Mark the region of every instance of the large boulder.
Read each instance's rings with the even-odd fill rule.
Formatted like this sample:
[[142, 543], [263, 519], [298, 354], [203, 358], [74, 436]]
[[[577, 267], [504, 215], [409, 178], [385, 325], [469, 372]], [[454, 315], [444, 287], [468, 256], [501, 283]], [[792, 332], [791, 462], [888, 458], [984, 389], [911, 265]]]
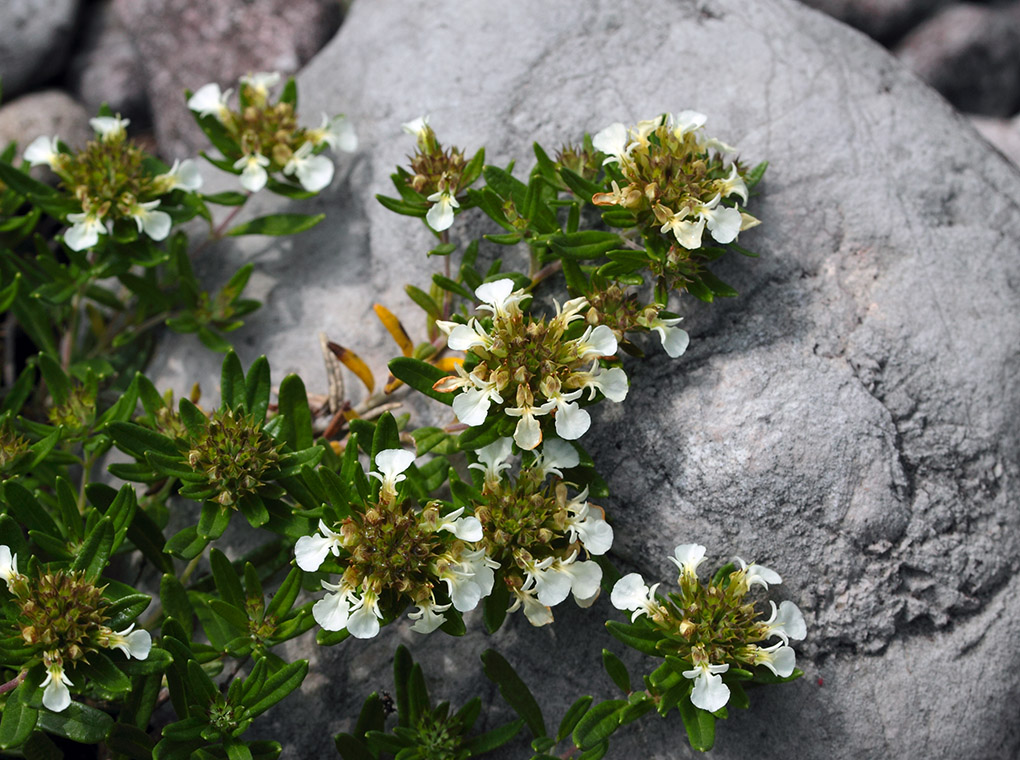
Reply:
[[[633, 387], [625, 404], [600, 406], [585, 441], [614, 494], [604, 505], [617, 532], [613, 555], [620, 568], [670, 583], [675, 576], [665, 559], [676, 543], [698, 541], [720, 562], [736, 554], [775, 568], [785, 581], [776, 591], [805, 610], [809, 636], [798, 648], [803, 680], [752, 693], [752, 708], [720, 724], [715, 754], [719, 758], [1015, 757], [1020, 750], [1014, 621], [1020, 618], [1017, 425], [1020, 316], [1020, 172], [980, 139], [968, 123], [875, 43], [790, 0], [577, 0], [458, 4], [428, 0], [409, 13], [399, 0], [356, 3], [339, 35], [299, 76], [304, 113], [345, 111], [359, 128], [361, 150], [343, 161], [334, 186], [306, 209], [330, 213], [321, 228], [282, 243], [261, 239], [207, 249], [204, 273], [220, 279], [245, 259], [256, 261], [267, 303], [239, 336], [244, 363], [266, 351], [277, 382], [287, 370], [301, 372], [312, 391], [326, 388], [316, 335], [321, 329], [379, 366], [393, 349], [370, 309], [377, 299], [412, 323], [402, 284], [428, 282], [430, 237], [418, 223], [386, 212], [371, 196], [390, 192], [388, 174], [412, 149], [399, 124], [427, 112], [444, 143], [486, 148], [489, 162], [528, 168], [532, 140], [552, 148], [609, 124], [693, 107], [710, 115], [709, 131], [771, 167], [752, 210], [764, 223], [741, 240], [762, 257], [724, 259], [715, 270], [742, 295], [710, 306], [687, 298], [680, 304], [692, 347], [675, 361], [651, 346], [649, 359], [626, 363]], [[350, 729], [360, 701], [371, 691], [392, 689], [387, 669], [396, 643], [405, 642], [425, 667], [436, 695], [461, 703], [472, 694], [498, 699], [477, 665], [476, 653], [493, 646], [516, 665], [555, 723], [578, 693], [608, 698], [613, 690], [598, 664], [601, 647], [622, 650], [601, 628], [605, 618], [622, 618], [603, 597], [590, 611], [558, 606], [556, 624], [533, 630], [519, 614], [491, 638], [473, 618], [463, 640], [418, 636], [399, 622], [374, 640], [318, 650], [308, 639], [288, 646], [289, 655], [311, 657], [311, 672], [300, 692], [267, 715], [257, 730], [285, 742], [295, 756], [328, 756], [333, 732]], [[675, 713], [666, 721], [648, 716], [614, 737], [610, 757], [673, 758], [691, 754]], [[196, 378], [215, 388], [217, 362], [176, 337], [165, 343], [155, 369], [182, 391]], [[454, 237], [485, 226], [468, 213], [453, 226]], [[294, 206], [262, 198], [260, 211]], [[523, 757], [523, 742], [505, 755]]]
[[68, 53], [75, 31], [75, 25], [79, 10], [79, 0], [8, 0], [3, 4], [0, 28], [0, 75], [4, 97], [8, 99], [44, 82], [59, 73]]

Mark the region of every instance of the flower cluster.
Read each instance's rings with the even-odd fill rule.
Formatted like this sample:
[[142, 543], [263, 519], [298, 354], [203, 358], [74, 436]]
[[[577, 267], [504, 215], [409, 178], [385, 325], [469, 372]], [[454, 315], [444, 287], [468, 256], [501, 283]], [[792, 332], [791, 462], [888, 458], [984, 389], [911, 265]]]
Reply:
[[513, 279], [502, 279], [480, 285], [474, 293], [483, 304], [478, 309], [490, 312], [489, 328], [475, 317], [464, 324], [441, 321], [436, 323], [448, 336], [448, 344], [451, 349], [471, 352], [479, 360], [472, 366], [458, 366], [457, 374], [437, 381], [434, 389], [441, 392], [463, 391], [453, 400], [453, 409], [462, 423], [476, 427], [484, 422], [493, 404], [499, 405], [505, 414], [518, 419], [513, 437], [520, 449], [532, 450], [541, 443], [543, 436], [539, 416], [554, 415], [556, 435], [565, 440], [577, 440], [590, 428], [590, 416], [577, 402], [587, 390], [589, 401], [599, 393], [618, 403], [627, 396], [628, 384], [624, 371], [617, 367], [606, 369], [599, 361], [617, 352], [617, 337], [607, 325], [589, 326], [576, 337], [568, 338], [568, 330], [573, 322], [584, 319], [582, 313], [590, 306], [584, 296], [567, 301], [551, 319], [533, 318], [522, 311], [520, 304], [531, 297], [522, 290], [514, 290]]
[[72, 250], [79, 251], [92, 248], [119, 223], [129, 224], [155, 241], [166, 239], [172, 225], [171, 215], [159, 207], [172, 205], [174, 190], [195, 191], [201, 187], [202, 179], [194, 161], [176, 162], [166, 173], [154, 171], [141, 148], [127, 138], [126, 128], [130, 121], [116, 116], [101, 116], [89, 120], [97, 136], [78, 152], [69, 152], [56, 136], [40, 136], [27, 146], [23, 157], [33, 166], [47, 165], [59, 176], [62, 186], [80, 205], [81, 211], [66, 214], [71, 226], [64, 235], [65, 242]]
[[582, 550], [587, 556], [605, 554], [612, 546], [613, 532], [600, 507], [587, 502], [587, 489], [570, 498], [562, 471], [579, 465], [579, 455], [572, 445], [559, 439], [547, 440], [539, 451], [522, 464], [515, 479], [507, 477], [513, 446], [512, 438], [502, 438], [476, 451], [479, 462], [469, 466], [483, 473], [481, 500], [473, 508], [485, 532], [482, 541], [486, 554], [499, 564], [499, 579], [506, 584], [513, 600], [510, 611], [523, 607], [529, 621], [537, 627], [552, 622], [551, 608], [572, 595], [579, 606], [589, 607], [599, 594], [603, 568], [593, 560], [580, 558]]
[[312, 607], [315, 621], [326, 630], [337, 631], [345, 628], [356, 638], [373, 638], [378, 632], [384, 611], [399, 612], [408, 602], [418, 607], [408, 615], [415, 621], [412, 630], [428, 634], [443, 624], [450, 606], [460, 613], [472, 610], [493, 588], [495, 564], [477, 544], [482, 538], [482, 526], [477, 518], [463, 515], [463, 508], [443, 514], [442, 503], [430, 502], [421, 510], [397, 491], [414, 461], [414, 453], [400, 449], [386, 449], [375, 455], [376, 470], [367, 474], [380, 482], [378, 497], [333, 527], [320, 520], [318, 533], [300, 538], [294, 548], [298, 567], [309, 572], [317, 571], [330, 554], [339, 559], [343, 572], [337, 583], [321, 581], [328, 593]]
[[632, 330], [655, 332], [668, 355], [672, 358], [677, 358], [684, 354], [689, 344], [689, 333], [677, 326], [682, 318], [666, 316], [662, 305], [655, 303], [645, 305], [640, 303], [635, 293], [626, 291], [617, 284], [609, 284], [604, 289], [594, 290], [586, 296], [591, 308], [590, 315], [597, 315], [598, 323], [607, 325], [617, 334], [623, 334]]
[[613, 180], [611, 192], [595, 194], [591, 202], [603, 207], [616, 206], [633, 211], [642, 226], [660, 225], [661, 233], [671, 234], [684, 250], [700, 249], [706, 227], [716, 242], [725, 244], [735, 241], [740, 231], [758, 224], [758, 220], [727, 203], [734, 196], [747, 204], [748, 190], [740, 162], [734, 161], [728, 165], [721, 154], [735, 150], [716, 139], [706, 137], [702, 131], [707, 117], [694, 111], [684, 111], [641, 122], [629, 129], [621, 123], [614, 123], [597, 134], [592, 140], [594, 147], [606, 155], [604, 163], [616, 165], [622, 181]]
[[87, 663], [89, 654], [101, 648], [120, 650], [125, 656], [143, 660], [148, 657], [151, 647], [151, 638], [148, 632], [134, 629], [134, 624], [118, 632], [107, 626], [109, 602], [102, 595], [103, 589], [94, 585], [82, 573], [59, 570], [41, 573], [32, 578], [18, 572], [17, 557], [7, 545], [0, 545], [0, 573], [19, 610], [16, 634], [31, 651], [31, 658], [23, 665], [26, 669], [41, 660], [46, 670], [46, 676], [41, 685], [43, 689], [43, 705], [56, 713], [65, 710], [71, 702], [69, 687], [81, 685], [66, 672], [81, 663]]
[[233, 89], [222, 91], [217, 83], [205, 84], [188, 99], [188, 107], [201, 118], [209, 117], [219, 123], [228, 138], [217, 144], [232, 168], [240, 173], [240, 184], [246, 190], [253, 193], [265, 188], [271, 173], [278, 171], [294, 179], [308, 192], [317, 192], [330, 184], [334, 173], [333, 163], [320, 153], [327, 147], [352, 153], [357, 147], [357, 137], [350, 122], [342, 115], [331, 118], [324, 113], [319, 128], [299, 127], [292, 97], [288, 95], [288, 88], [274, 103], [270, 97], [271, 91], [281, 80], [280, 74], [273, 72], [260, 72], [240, 78], [239, 110], [232, 110], [227, 104]]
[[[682, 676], [694, 682], [690, 697], [694, 706], [712, 712], [719, 710], [729, 701], [730, 691], [723, 677], [727, 672], [765, 666], [776, 676], [786, 678], [794, 674], [795, 654], [788, 641], [806, 637], [806, 625], [802, 614], [793, 602], [783, 601], [778, 607], [770, 600], [771, 616], [761, 620], [753, 603], [746, 600], [747, 593], [757, 585], [765, 589], [782, 581], [772, 569], [735, 558], [739, 566], [728, 573], [724, 567], [707, 585], [700, 582], [696, 572], [705, 559], [706, 547], [696, 544], [684, 544], [676, 547], [670, 560], [679, 568], [680, 593], [664, 598], [655, 594], [659, 584], [648, 587], [638, 573], [627, 574], [616, 583], [611, 594], [611, 603], [618, 609], [632, 612], [632, 622], [643, 616], [650, 626], [665, 636], [657, 647], [665, 655], [674, 655], [691, 666]], [[779, 641], [766, 646], [761, 643], [773, 638]]]
[[412, 174], [407, 180], [408, 185], [432, 204], [426, 215], [426, 221], [431, 228], [438, 232], [448, 229], [452, 225], [456, 209], [461, 207], [456, 195], [466, 188], [475, 179], [465, 172], [468, 163], [462, 151], [455, 146], [445, 151], [428, 123], [428, 116], [423, 116], [402, 125], [404, 131], [416, 137], [416, 152], [410, 159]]

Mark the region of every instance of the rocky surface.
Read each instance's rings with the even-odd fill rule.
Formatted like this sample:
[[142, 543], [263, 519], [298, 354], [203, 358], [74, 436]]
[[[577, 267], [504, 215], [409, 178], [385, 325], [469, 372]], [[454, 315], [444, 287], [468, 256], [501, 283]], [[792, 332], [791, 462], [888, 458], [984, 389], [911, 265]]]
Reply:
[[0, 77], [2, 81], [4, 98], [9, 99], [43, 82], [59, 72], [67, 54], [79, 6], [78, 0], [6, 0], [2, 8], [2, 23], [0, 27]]
[[[752, 209], [765, 223], [741, 239], [762, 257], [724, 259], [716, 269], [742, 296], [712, 306], [683, 301], [692, 348], [678, 361], [652, 349], [648, 360], [626, 364], [633, 386], [625, 404], [599, 407], [587, 444], [615, 494], [605, 505], [616, 530], [615, 558], [621, 569], [668, 582], [674, 572], [665, 560], [676, 542], [701, 541], [720, 562], [735, 554], [772, 566], [785, 577], [777, 597], [795, 600], [807, 616], [809, 638], [797, 648], [805, 677], [791, 686], [755, 691], [750, 709], [719, 725], [716, 758], [836, 758], [917, 756], [1011, 758], [1020, 752], [1014, 621], [1020, 616], [1017, 435], [1020, 310], [1020, 172], [984, 143], [962, 117], [873, 42], [789, 0], [521, 1], [512, 16], [487, 3], [458, 7], [432, 0], [411, 16], [397, 0], [356, 3], [342, 31], [299, 76], [304, 113], [347, 111], [360, 131], [361, 151], [341, 161], [336, 181], [310, 208], [260, 198], [261, 210], [328, 210], [323, 226], [282, 243], [260, 238], [211, 249], [203, 270], [220, 283], [241, 261], [255, 260], [266, 305], [240, 334], [243, 361], [268, 353], [277, 383], [286, 371], [300, 371], [312, 391], [325, 388], [316, 334], [323, 329], [377, 365], [394, 352], [369, 307], [380, 299], [414, 328], [416, 311], [401, 291], [404, 282], [427, 283], [429, 236], [418, 223], [386, 212], [371, 196], [389, 190], [389, 174], [411, 149], [400, 123], [428, 112], [441, 140], [473, 150], [484, 143], [490, 163], [528, 165], [534, 139], [549, 147], [609, 124], [692, 107], [710, 114], [709, 130], [771, 168]], [[459, 702], [476, 693], [496, 699], [474, 656], [487, 646], [499, 649], [534, 688], [553, 726], [577, 694], [613, 695], [598, 659], [602, 646], [623, 650], [601, 628], [616, 613], [603, 598], [589, 611], [557, 607], [557, 624], [534, 630], [518, 614], [498, 636], [486, 637], [477, 619], [464, 640], [416, 636], [401, 622], [374, 639], [321, 650], [300, 641], [288, 653], [313, 660], [302, 692], [268, 714], [257, 730], [283, 742], [295, 756], [327, 756], [335, 731], [350, 729], [363, 696], [392, 687], [387, 670], [394, 646], [403, 641], [426, 667], [435, 695]], [[665, 759], [692, 755], [676, 715], [664, 722], [651, 716], [620, 731], [609, 756]], [[181, 391], [196, 377], [214, 389], [219, 364], [189, 339], [171, 338], [153, 369]], [[451, 232], [480, 231], [478, 217], [459, 216]], [[704, 62], [697, 77], [673, 76], [695, 58]]]
[[68, 145], [80, 147], [93, 137], [93, 132], [89, 125], [89, 113], [76, 101], [63, 91], [54, 89], [27, 94], [0, 107], [0, 147], [5, 146], [11, 141], [16, 141], [22, 150], [36, 137], [42, 135], [57, 135]]
[[1000, 119], [977, 116], [971, 117], [971, 122], [982, 136], [1014, 163], [1020, 166], [1020, 116], [1009, 119]]
[[805, 4], [822, 11], [860, 30], [872, 38], [887, 44], [895, 40], [940, 8], [949, 4], [952, 0], [802, 0]]
[[224, 88], [235, 87], [238, 76], [257, 71], [278, 71], [285, 75], [294, 73], [334, 34], [340, 22], [340, 4], [330, 0], [226, 0], [214, 3], [195, 3], [190, 0], [114, 0], [114, 7], [123, 25], [129, 30], [144, 73], [157, 137], [163, 153], [170, 159], [194, 155], [197, 147], [205, 144], [185, 105], [184, 89], [195, 90], [208, 82], [217, 81]]
[[1020, 4], [1012, 3], [1004, 6], [954, 5], [946, 8], [910, 32], [896, 48], [896, 53], [902, 61], [964, 112], [997, 116], [1009, 116], [1020, 110]]

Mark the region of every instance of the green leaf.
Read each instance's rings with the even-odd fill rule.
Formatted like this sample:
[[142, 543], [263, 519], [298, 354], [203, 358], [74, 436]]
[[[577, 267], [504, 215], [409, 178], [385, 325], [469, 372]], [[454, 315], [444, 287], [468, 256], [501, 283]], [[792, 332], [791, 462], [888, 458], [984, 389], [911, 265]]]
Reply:
[[398, 214], [414, 217], [424, 218], [429, 210], [430, 204], [426, 202], [413, 202], [404, 200], [400, 200], [377, 194], [375, 197], [385, 208]]
[[216, 587], [225, 602], [242, 610], [245, 609], [245, 596], [237, 571], [223, 552], [215, 548], [211, 548], [209, 557], [211, 569]]
[[41, 353], [38, 357], [38, 365], [45, 383], [53, 399], [54, 405], [60, 405], [66, 402], [71, 392], [71, 384], [70, 380], [61, 367], [59, 362], [46, 353]]
[[113, 728], [107, 741], [107, 745], [113, 752], [125, 755], [133, 760], [151, 760], [155, 744], [151, 737], [144, 731], [132, 725], [118, 722]]
[[607, 739], [618, 728], [620, 721], [620, 711], [629, 705], [625, 700], [607, 700], [592, 707], [578, 722], [572, 733], [573, 742], [579, 749], [586, 750], [598, 745]]
[[0, 181], [19, 194], [32, 199], [51, 199], [56, 196], [56, 191], [47, 185], [34, 179], [25, 172], [20, 171], [5, 161], [0, 161]]
[[306, 449], [314, 444], [311, 417], [305, 387], [299, 376], [291, 374], [284, 378], [279, 390], [279, 417], [281, 421], [278, 438], [284, 441], [295, 451]]
[[405, 727], [410, 725], [409, 692], [409, 687], [411, 672], [414, 666], [413, 660], [407, 648], [402, 645], [397, 648], [394, 654], [394, 662], [393, 667], [398, 721], [398, 725]]
[[627, 695], [632, 691], [631, 686], [630, 677], [625, 665], [614, 653], [607, 649], [603, 649], [602, 654], [603, 664], [607, 672], [616, 685]]
[[258, 420], [264, 419], [270, 402], [271, 384], [270, 367], [267, 358], [263, 355], [255, 360], [249, 368], [245, 383], [245, 405], [246, 411]]
[[405, 286], [405, 291], [411, 299], [425, 311], [431, 319], [441, 319], [441, 311], [440, 307], [430, 295], [415, 286], [409, 284]]
[[494, 650], [485, 650], [481, 656], [483, 662], [485, 675], [499, 687], [500, 692], [504, 699], [526, 722], [533, 736], [537, 737], [546, 735], [545, 723], [540, 709], [534, 697], [506, 659]]
[[556, 743], [560, 742], [572, 733], [577, 724], [587, 711], [594, 698], [588, 694], [577, 699], [566, 712], [558, 728], [556, 738]]
[[245, 716], [251, 718], [260, 714], [284, 698], [301, 685], [308, 671], [308, 660], [299, 660], [288, 664], [272, 675], [267, 678], [254, 703], [249, 705]]
[[401, 444], [397, 425], [392, 413], [387, 412], [380, 416], [376, 424], [372, 441], [372, 447], [371, 456], [373, 463], [378, 454], [382, 451], [389, 449], [397, 449], [401, 448]]
[[656, 645], [662, 638], [661, 634], [638, 625], [630, 625], [611, 620], [606, 622], [606, 627], [612, 635], [623, 643], [645, 654], [656, 656], [662, 656], [657, 649]]
[[244, 405], [245, 399], [245, 381], [244, 372], [239, 359], [235, 352], [231, 350], [225, 356], [222, 364], [221, 375], [221, 407], [225, 409], [231, 409], [235, 410]]
[[435, 284], [444, 290], [454, 293], [461, 296], [470, 302], [474, 302], [474, 294], [462, 285], [451, 279], [440, 274], [434, 274], [432, 279]]
[[197, 530], [198, 537], [207, 541], [218, 539], [225, 531], [228, 526], [232, 512], [230, 508], [211, 501], [207, 501], [202, 504]]
[[40, 731], [36, 731], [30, 736], [23, 749], [26, 760], [63, 760], [64, 754], [56, 745], [48, 735]]
[[444, 371], [428, 363], [409, 357], [397, 357], [390, 361], [388, 365], [389, 370], [394, 377], [400, 379], [409, 386], [429, 397], [442, 402], [448, 405], [452, 405], [454, 393], [443, 393], [433, 389], [435, 383], [448, 376]]
[[179, 457], [179, 453], [173, 442], [168, 438], [156, 432], [132, 423], [116, 421], [109, 424], [107, 429], [117, 448], [139, 460], [144, 461], [146, 452], [154, 451], [170, 457]]
[[111, 692], [117, 693], [128, 692], [131, 688], [131, 681], [114, 663], [110, 658], [102, 652], [97, 651], [89, 653], [88, 660], [79, 662], [74, 672], [82, 674], [91, 681]]
[[39, 715], [38, 727], [48, 732], [84, 744], [95, 744], [105, 739], [113, 726], [113, 720], [107, 713], [73, 700], [65, 710], [59, 713], [44, 711]]
[[620, 236], [611, 232], [595, 230], [584, 230], [577, 232], [557, 235], [549, 239], [549, 245], [557, 254], [574, 259], [597, 259], [612, 250], [619, 249], [622, 243]]
[[680, 701], [677, 706], [687, 731], [688, 737], [692, 748], [698, 751], [710, 751], [714, 744], [716, 718], [710, 713], [695, 707], [688, 696]]
[[240, 206], [244, 204], [248, 197], [246, 194], [235, 191], [228, 191], [207, 195], [202, 195], [202, 199], [207, 202], [219, 205], [230, 206]]
[[234, 227], [225, 234], [229, 236], [235, 236], [253, 234], [275, 236], [296, 234], [307, 230], [317, 225], [325, 218], [325, 214], [310, 215], [296, 214], [275, 214], [257, 218]]
[[43, 678], [43, 668], [37, 667], [28, 673], [25, 678], [11, 693], [6, 702], [0, 721], [0, 747], [5, 749], [21, 745], [33, 731], [37, 722], [39, 711], [29, 706], [31, 699], [36, 693]]
[[86, 538], [71, 567], [72, 571], [84, 572], [86, 578], [93, 581], [98, 579], [109, 560], [114, 537], [112, 521], [105, 516], [100, 518]]
[[166, 573], [162, 577], [160, 585], [160, 598], [165, 614], [175, 620], [183, 627], [186, 634], [190, 635], [194, 613], [192, 606], [183, 585], [173, 573]]
[[487, 732], [472, 738], [465, 742], [463, 746], [474, 756], [497, 749], [511, 740], [518, 734], [525, 723], [524, 719], [519, 719], [512, 722], [498, 727]]

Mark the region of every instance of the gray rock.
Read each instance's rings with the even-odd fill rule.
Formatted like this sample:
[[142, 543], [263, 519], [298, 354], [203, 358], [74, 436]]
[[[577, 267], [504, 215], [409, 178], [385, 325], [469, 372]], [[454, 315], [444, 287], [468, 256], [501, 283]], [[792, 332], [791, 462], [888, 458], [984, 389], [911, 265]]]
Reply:
[[115, 112], [132, 119], [134, 131], [149, 118], [147, 95], [147, 82], [142, 63], [129, 32], [114, 9], [112, 0], [103, 0], [92, 5], [83, 31], [79, 48], [69, 66], [69, 80], [70, 88], [91, 113], [95, 113], [104, 102]]
[[5, 0], [2, 10], [3, 22], [0, 26], [0, 74], [5, 99], [9, 99], [48, 79], [58, 73], [68, 53], [79, 5], [78, 0]]
[[970, 117], [971, 122], [981, 135], [1015, 164], [1020, 165], [1020, 116], [1009, 119], [993, 118], [977, 116]]
[[[1020, 204], [1020, 172], [979, 138], [965, 120], [873, 42], [789, 0], [520, 1], [511, 15], [497, 5], [426, 2], [412, 15], [396, 0], [355, 4], [342, 31], [300, 75], [304, 113], [346, 111], [360, 130], [362, 149], [344, 161], [332, 188], [309, 209], [331, 214], [321, 228], [283, 243], [259, 239], [207, 251], [205, 272], [219, 283], [243, 261], [257, 262], [268, 303], [240, 334], [243, 362], [267, 352], [278, 383], [284, 372], [300, 371], [312, 391], [326, 389], [315, 334], [322, 329], [378, 366], [395, 351], [369, 311], [377, 299], [414, 327], [416, 313], [400, 286], [428, 282], [430, 237], [417, 222], [392, 215], [371, 199], [390, 190], [388, 175], [411, 149], [399, 123], [428, 112], [443, 142], [485, 149], [491, 163], [529, 168], [532, 140], [551, 148], [609, 124], [692, 107], [709, 114], [709, 132], [739, 147], [747, 161], [769, 160], [769, 174], [751, 210], [765, 222], [740, 241], [761, 253], [760, 259], [724, 258], [715, 270], [742, 295], [710, 306], [687, 299], [680, 306], [693, 342], [686, 356], [672, 361], [651, 345], [648, 360], [626, 362], [633, 387], [625, 404], [598, 407], [594, 429], [585, 440], [614, 494], [604, 505], [615, 528], [617, 565], [668, 585], [676, 576], [666, 558], [676, 543], [700, 541], [720, 563], [735, 555], [765, 563], [785, 578], [775, 598], [791, 598], [806, 612], [809, 638], [797, 647], [805, 679], [752, 693], [752, 707], [719, 724], [716, 758], [1016, 757], [1020, 749], [1015, 621], [1020, 618], [1017, 458]], [[463, 640], [417, 636], [399, 622], [373, 640], [317, 650], [308, 639], [289, 646], [287, 654], [312, 658], [312, 671], [300, 692], [255, 724], [260, 735], [282, 740], [294, 756], [328, 756], [332, 733], [352, 728], [360, 701], [372, 690], [392, 690], [387, 670], [395, 644], [405, 642], [426, 668], [436, 698], [497, 700], [475, 657], [486, 646], [502, 651], [533, 687], [553, 727], [579, 693], [614, 696], [598, 661], [601, 648], [624, 650], [602, 630], [605, 618], [622, 619], [603, 597], [589, 611], [557, 606], [555, 625], [534, 630], [517, 614], [499, 634], [487, 638], [474, 617]], [[692, 756], [676, 714], [664, 721], [650, 716], [619, 731], [609, 756], [661, 759]], [[198, 353], [193, 340], [168, 339], [155, 371], [183, 392], [196, 377], [215, 389], [218, 360]], [[456, 219], [454, 237], [489, 229], [471, 212]], [[260, 210], [301, 209], [265, 198]], [[636, 656], [634, 673], [655, 663]], [[504, 756], [525, 756], [523, 741]], [[498, 723], [498, 708], [482, 722]]]
[[184, 91], [197, 89], [208, 82], [217, 81], [225, 88], [236, 87], [236, 79], [250, 71], [278, 71], [285, 75], [295, 73], [335, 32], [340, 20], [340, 5], [332, 0], [229, 0], [198, 5], [188, 0], [114, 0], [114, 6], [125, 28], [129, 30], [143, 65], [156, 133], [162, 152], [169, 158], [181, 158], [194, 154], [197, 146], [204, 145], [203, 137], [195, 125], [185, 103]]
[[962, 111], [993, 116], [1010, 116], [1020, 110], [1020, 2], [1012, 2], [1004, 6], [954, 5], [945, 9], [909, 33], [896, 48], [897, 56], [925, 81], [934, 87]]
[[875, 39], [887, 44], [899, 38], [917, 24], [932, 14], [940, 8], [950, 4], [952, 0], [802, 0], [805, 4], [824, 12], [854, 27]]
[[5, 146], [11, 141], [16, 141], [22, 150], [36, 137], [41, 135], [58, 136], [71, 147], [82, 147], [94, 134], [89, 125], [89, 114], [82, 105], [61, 90], [48, 90], [23, 96], [0, 107], [0, 146]]

